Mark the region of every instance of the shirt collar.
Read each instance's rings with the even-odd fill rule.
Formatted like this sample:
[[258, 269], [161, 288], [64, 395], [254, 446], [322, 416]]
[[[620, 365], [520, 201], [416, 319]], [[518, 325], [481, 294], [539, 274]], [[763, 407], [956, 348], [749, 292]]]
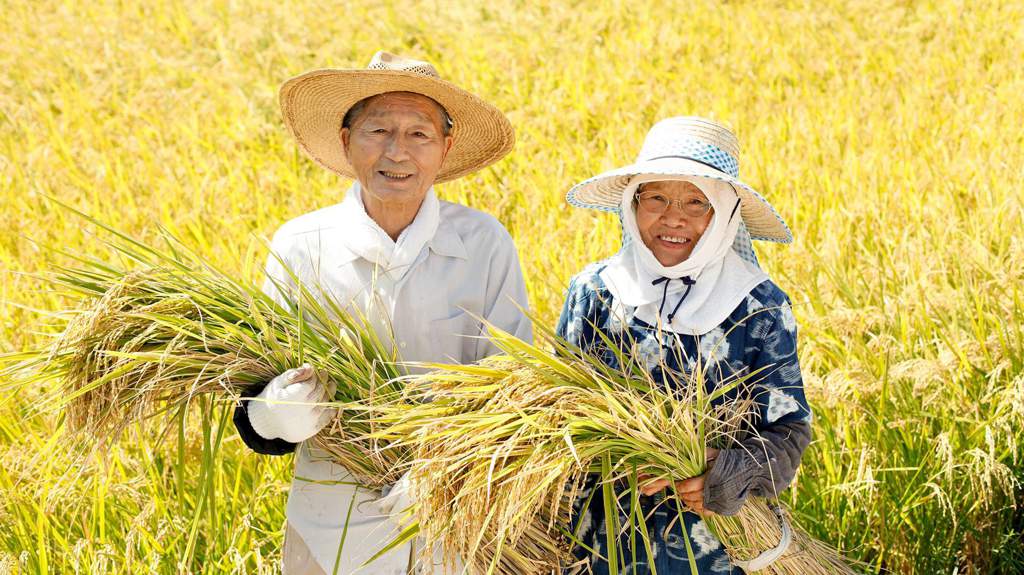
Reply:
[[[338, 220], [347, 234], [357, 233], [370, 235], [375, 241], [384, 244], [391, 240], [385, 236], [379, 237], [383, 232], [366, 213], [359, 195], [359, 185], [356, 181], [348, 192], [344, 201], [337, 205], [339, 215]], [[435, 233], [426, 243], [432, 251], [438, 255], [468, 260], [468, 251], [452, 223], [440, 216]], [[344, 265], [363, 257], [343, 241], [337, 248], [335, 258], [339, 265]], [[432, 189], [429, 193], [434, 194]]]
[[338, 266], [346, 265], [360, 258], [360, 256], [343, 244], [339, 244], [334, 255], [334, 260]]
[[464, 244], [451, 222], [441, 218], [436, 231], [434, 235], [428, 243], [431, 250], [439, 255], [468, 260], [468, 253]]

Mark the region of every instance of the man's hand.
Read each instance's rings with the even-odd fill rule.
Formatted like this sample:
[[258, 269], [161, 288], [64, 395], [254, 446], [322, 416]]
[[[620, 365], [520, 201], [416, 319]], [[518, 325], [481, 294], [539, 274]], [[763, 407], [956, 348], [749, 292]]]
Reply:
[[387, 494], [375, 501], [381, 513], [389, 515], [396, 524], [404, 528], [414, 519], [411, 512], [415, 502], [412, 481], [410, 477], [410, 472], [406, 472], [398, 481], [387, 490]]
[[[652, 495], [672, 485], [683, 501], [693, 512], [700, 514], [711, 513], [704, 508], [704, 495], [703, 490], [707, 472], [699, 476], [677, 481], [672, 481], [666, 478], [653, 479], [650, 475], [639, 475], [640, 492], [646, 496]], [[706, 454], [709, 469], [718, 453], [717, 449], [707, 447]]]
[[325, 385], [318, 379], [311, 365], [305, 364], [298, 368], [288, 370], [274, 378], [259, 395], [249, 401], [248, 410], [249, 419], [254, 431], [266, 439], [279, 438], [292, 443], [299, 443], [315, 435], [335, 417], [336, 409], [317, 404], [326, 402], [333, 398], [335, 384]]

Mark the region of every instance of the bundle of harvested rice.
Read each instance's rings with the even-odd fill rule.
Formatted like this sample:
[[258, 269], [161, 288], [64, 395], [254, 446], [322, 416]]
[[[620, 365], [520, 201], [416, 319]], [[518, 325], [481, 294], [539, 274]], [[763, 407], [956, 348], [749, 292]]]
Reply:
[[216, 269], [169, 234], [162, 235], [168, 247], [162, 250], [141, 244], [92, 219], [111, 234], [109, 245], [126, 265], [78, 256], [79, 267], [62, 267], [48, 280], [84, 301], [81, 307], [67, 316], [65, 328], [50, 349], [34, 354], [35, 375], [57, 381], [52, 400], [65, 410], [68, 430], [82, 432], [102, 443], [114, 440], [129, 424], [166, 412], [181, 414], [197, 397], [208, 394], [233, 400], [247, 388], [305, 362], [313, 366], [318, 376], [336, 382], [337, 419], [312, 440], [368, 486], [377, 487], [392, 484], [401, 474], [406, 451], [388, 447], [372, 437], [378, 426], [366, 412], [379, 402], [390, 403], [399, 392], [394, 352], [362, 320], [343, 311], [331, 300], [302, 287], [289, 290], [296, 297], [292, 307], [282, 307], [255, 286]]
[[[432, 366], [437, 370], [409, 383], [396, 366], [393, 349], [382, 343], [364, 321], [302, 287], [291, 290], [296, 302], [284, 308], [252, 285], [214, 268], [167, 233], [165, 251], [146, 246], [94, 221], [114, 236], [109, 245], [131, 265], [80, 257], [81, 267], [60, 269], [50, 280], [89, 303], [73, 313], [52, 348], [33, 359], [42, 375], [60, 382], [53, 397], [65, 410], [69, 430], [85, 432], [100, 442], [112, 441], [131, 423], [166, 412], [181, 413], [203, 394], [235, 399], [243, 389], [305, 362], [339, 385], [334, 400], [340, 417], [313, 440], [369, 487], [391, 485], [411, 462], [416, 486], [418, 524], [405, 533], [425, 536], [424, 554], [440, 545], [448, 558], [460, 557], [477, 573], [527, 574], [559, 572], [570, 563], [570, 511], [590, 473], [600, 475], [599, 492], [608, 510], [618, 504], [614, 482], [625, 480], [627, 496], [637, 497], [639, 476], [690, 477], [704, 472], [705, 448], [734, 440], [750, 410], [748, 399], [712, 404], [743, 379], [706, 394], [699, 374], [670, 394], [647, 378], [645, 369], [618, 371], [561, 347], [552, 354], [502, 333], [491, 334], [508, 355], [467, 366]], [[711, 515], [707, 521], [735, 558], [746, 558], [775, 545], [781, 536], [776, 515], [765, 501], [749, 502], [736, 518]], [[779, 574], [852, 573], [835, 551], [797, 530], [792, 546], [765, 572]], [[608, 534], [634, 528], [647, 545], [643, 522], [633, 513], [625, 526], [609, 525]], [[619, 565], [627, 555], [619, 550], [609, 563]], [[634, 365], [628, 357], [620, 357], [620, 365]]]
[[[727, 446], [739, 438], [753, 412], [751, 399], [729, 392], [756, 374], [735, 379], [707, 394], [699, 368], [670, 392], [655, 383], [626, 356], [619, 364], [632, 367], [619, 372], [564, 347], [555, 355], [501, 333], [491, 335], [508, 356], [490, 358], [474, 366], [441, 366], [406, 386], [414, 401], [392, 412], [388, 438], [413, 448], [412, 471], [418, 504], [413, 512], [426, 549], [443, 548], [446, 557], [461, 557], [474, 573], [525, 574], [559, 573], [571, 566], [570, 546], [576, 537], [566, 530], [570, 524], [571, 504], [582, 492], [588, 474], [598, 474], [597, 487], [587, 496], [602, 498], [609, 522], [618, 522], [620, 497], [633, 497], [626, 525], [607, 524], [610, 566], [626, 571], [631, 553], [619, 547], [615, 533], [635, 532], [637, 545], [651, 546], [644, 519], [638, 516], [639, 475], [676, 478], [697, 476], [705, 471], [706, 446]], [[778, 545], [782, 535], [779, 519], [768, 500], [751, 499], [734, 518], [710, 514], [704, 519], [735, 560], [742, 562]], [[761, 572], [783, 575], [849, 574], [855, 572], [835, 550], [794, 528], [786, 553]], [[688, 548], [692, 570], [696, 570], [693, 550]], [[671, 493], [680, 509], [685, 507], [678, 495]]]

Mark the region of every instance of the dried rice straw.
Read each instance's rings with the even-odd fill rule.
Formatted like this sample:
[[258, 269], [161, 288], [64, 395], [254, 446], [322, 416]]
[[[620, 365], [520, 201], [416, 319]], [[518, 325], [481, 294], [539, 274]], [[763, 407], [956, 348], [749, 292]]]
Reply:
[[[672, 393], [656, 384], [625, 355], [619, 365], [633, 366], [619, 372], [562, 345], [556, 355], [492, 329], [492, 338], [509, 355], [491, 358], [472, 366], [431, 366], [436, 369], [406, 386], [415, 406], [404, 405], [390, 414], [392, 425], [386, 437], [413, 449], [412, 475], [416, 486], [415, 528], [425, 540], [423, 559], [438, 546], [447, 558], [460, 557], [473, 572], [511, 575], [560, 573], [573, 566], [569, 549], [575, 535], [567, 532], [571, 503], [582, 494], [588, 473], [599, 475], [598, 488], [589, 496], [604, 498], [608, 521], [617, 520], [615, 483], [624, 481], [630, 486], [621, 496], [636, 497], [638, 476], [691, 477], [705, 472], [705, 447], [733, 442], [752, 416], [751, 400], [727, 393], [757, 374], [750, 374], [723, 384], [712, 393], [706, 393], [699, 368]], [[711, 514], [704, 518], [735, 559], [747, 559], [777, 544], [782, 533], [775, 514], [764, 499], [751, 499], [734, 518]], [[834, 549], [795, 528], [793, 542], [784, 555], [761, 572], [779, 575], [854, 574], [853, 569]], [[607, 525], [609, 534], [632, 528], [643, 545], [650, 545], [643, 521], [631, 512], [629, 526]], [[609, 535], [609, 564], [625, 569], [627, 552]]]
[[[734, 440], [750, 411], [749, 399], [712, 403], [745, 379], [738, 379], [707, 395], [699, 376], [670, 394], [650, 380], [643, 369], [615, 370], [560, 344], [555, 355], [492, 329], [492, 338], [509, 355], [466, 366], [435, 365], [432, 373], [407, 382], [396, 366], [393, 348], [383, 344], [366, 324], [295, 281], [294, 305], [282, 307], [256, 287], [214, 268], [166, 232], [166, 250], [150, 248], [84, 215], [115, 237], [109, 244], [130, 266], [79, 257], [80, 268], [63, 268], [50, 280], [91, 303], [72, 314], [52, 349], [38, 353], [27, 363], [61, 384], [51, 398], [65, 409], [68, 428], [108, 443], [132, 423], [170, 411], [182, 414], [196, 398], [206, 395], [235, 398], [248, 387], [305, 362], [313, 365], [319, 376], [340, 383], [335, 398], [340, 417], [313, 440], [368, 487], [394, 484], [411, 460], [417, 495], [416, 522], [399, 539], [418, 533], [426, 539], [424, 556], [439, 545], [447, 558], [462, 557], [473, 572], [511, 575], [553, 573], [571, 567], [570, 508], [581, 494], [588, 474], [598, 474], [607, 511], [618, 505], [612, 483], [625, 479], [635, 498], [638, 474], [686, 478], [703, 473], [706, 446]], [[775, 544], [781, 534], [778, 522], [765, 500], [750, 501], [736, 517], [708, 516], [707, 521], [734, 558], [748, 558]], [[797, 529], [793, 546], [764, 572], [780, 575], [854, 572], [834, 550]], [[643, 531], [643, 522], [631, 515], [631, 527]], [[619, 365], [634, 366], [629, 357], [621, 356]]]
[[102, 445], [117, 438], [130, 424], [171, 411], [180, 415], [201, 395], [233, 400], [250, 387], [302, 363], [311, 363], [319, 377], [338, 383], [334, 399], [339, 417], [312, 440], [367, 486], [379, 488], [397, 481], [408, 452], [382, 444], [372, 436], [379, 426], [367, 412], [379, 403], [391, 403], [400, 392], [395, 352], [381, 342], [364, 321], [347, 313], [329, 298], [318, 297], [303, 286], [290, 291], [296, 302], [284, 308], [253, 284], [241, 281], [211, 266], [168, 233], [161, 235], [168, 247], [162, 251], [142, 244], [89, 218], [114, 236], [109, 246], [127, 265], [78, 256], [79, 268], [62, 268], [48, 280], [86, 302], [67, 319], [65, 328], [50, 349], [37, 352], [27, 364], [35, 366], [35, 379], [50, 378], [59, 386], [48, 399], [64, 409], [67, 429], [95, 439]]

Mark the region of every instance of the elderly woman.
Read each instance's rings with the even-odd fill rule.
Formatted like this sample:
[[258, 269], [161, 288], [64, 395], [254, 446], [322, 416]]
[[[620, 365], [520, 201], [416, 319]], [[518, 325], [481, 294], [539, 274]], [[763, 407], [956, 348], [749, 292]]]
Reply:
[[[653, 550], [649, 557], [638, 533], [622, 532], [618, 537], [620, 573], [691, 573], [687, 549], [692, 549], [699, 573], [742, 573], [700, 517], [707, 513], [735, 514], [747, 498], [773, 496], [789, 485], [810, 438], [810, 411], [804, 397], [796, 350], [796, 325], [788, 298], [758, 266], [749, 238], [787, 243], [793, 240], [787, 226], [763, 197], [738, 179], [738, 144], [734, 135], [715, 122], [690, 116], [662, 120], [650, 130], [636, 163], [586, 180], [569, 191], [568, 201], [575, 206], [620, 212], [624, 229], [623, 249], [615, 256], [588, 266], [572, 279], [557, 331], [563, 338], [617, 368], [617, 358], [607, 341], [637, 356], [655, 380], [672, 387], [678, 379], [671, 374], [690, 372], [699, 365], [706, 369], [708, 389], [745, 373], [757, 373], [739, 393], [749, 393], [757, 406], [756, 434], [720, 451], [709, 449], [709, 471], [696, 478], [642, 478], [640, 509]], [[587, 491], [579, 498], [575, 512], [577, 573], [610, 573], [602, 498], [589, 498]], [[680, 523], [674, 498], [666, 490], [677, 491], [687, 508]], [[629, 514], [629, 497], [619, 497], [624, 514]]]

